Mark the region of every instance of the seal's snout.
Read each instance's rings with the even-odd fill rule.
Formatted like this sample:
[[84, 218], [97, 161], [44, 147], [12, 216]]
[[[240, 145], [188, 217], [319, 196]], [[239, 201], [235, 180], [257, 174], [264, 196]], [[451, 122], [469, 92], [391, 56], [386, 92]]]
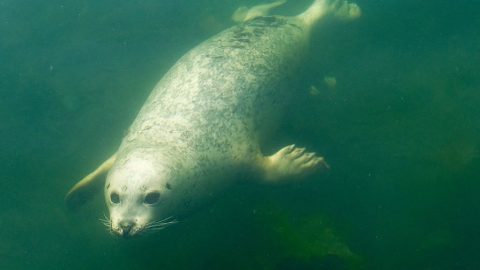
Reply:
[[125, 238], [130, 237], [136, 235], [139, 230], [137, 228], [136, 230], [136, 225], [134, 221], [130, 220], [123, 220], [119, 222], [117, 227], [115, 228], [114, 226], [113, 230], [117, 235]]
[[125, 220], [119, 223], [120, 226], [122, 234], [122, 236], [126, 237], [129, 236], [130, 233], [134, 225], [132, 221], [127, 221]]

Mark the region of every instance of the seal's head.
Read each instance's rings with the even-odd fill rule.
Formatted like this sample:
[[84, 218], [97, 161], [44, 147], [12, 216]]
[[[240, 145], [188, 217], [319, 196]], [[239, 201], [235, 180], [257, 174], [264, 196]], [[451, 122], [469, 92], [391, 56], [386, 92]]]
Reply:
[[175, 223], [175, 219], [171, 214], [171, 203], [168, 198], [171, 194], [171, 188], [168, 182], [168, 173], [162, 165], [161, 160], [147, 149], [140, 149], [123, 156], [118, 159], [107, 177], [105, 188], [105, 200], [110, 213], [110, 218], [107, 224], [113, 233], [119, 236], [128, 237], [139, 235], [145, 232], [159, 230]]

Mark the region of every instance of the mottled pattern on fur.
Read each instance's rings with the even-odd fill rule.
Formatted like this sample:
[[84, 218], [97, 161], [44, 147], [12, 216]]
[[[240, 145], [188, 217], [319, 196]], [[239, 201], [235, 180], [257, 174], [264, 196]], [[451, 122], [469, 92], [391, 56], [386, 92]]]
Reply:
[[191, 199], [205, 193], [214, 193], [212, 186], [219, 188], [226, 181], [243, 166], [249, 167], [260, 152], [259, 143], [267, 132], [272, 130], [285, 112], [284, 108], [294, 94], [293, 77], [303, 58], [308, 37], [308, 30], [299, 19], [279, 17], [260, 17], [226, 30], [200, 44], [185, 55], [172, 67], [156, 86], [132, 125], [119, 150], [115, 167], [122, 166], [133, 152], [145, 151], [145, 155], [151, 156], [157, 154], [162, 166], [168, 167], [170, 184], [174, 191], [178, 186], [182, 193], [198, 193], [181, 197]]

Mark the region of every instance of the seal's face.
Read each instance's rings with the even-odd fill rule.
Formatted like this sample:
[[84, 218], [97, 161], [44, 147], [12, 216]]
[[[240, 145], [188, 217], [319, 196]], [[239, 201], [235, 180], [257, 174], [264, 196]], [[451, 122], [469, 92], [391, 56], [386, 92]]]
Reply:
[[157, 163], [144, 157], [134, 156], [130, 156], [115, 164], [107, 178], [105, 189], [105, 200], [110, 213], [110, 219], [108, 225], [113, 233], [119, 236], [128, 237], [139, 235], [145, 232], [159, 230], [175, 222], [169, 211], [168, 197], [170, 192], [165, 173]]

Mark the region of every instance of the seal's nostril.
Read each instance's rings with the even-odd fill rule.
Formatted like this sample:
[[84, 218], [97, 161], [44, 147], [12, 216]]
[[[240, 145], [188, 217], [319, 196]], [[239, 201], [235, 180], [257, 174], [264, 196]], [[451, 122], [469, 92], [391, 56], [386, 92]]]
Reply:
[[126, 220], [119, 222], [119, 226], [121, 227], [123, 236], [128, 236], [134, 224], [133, 223], [133, 222]]

